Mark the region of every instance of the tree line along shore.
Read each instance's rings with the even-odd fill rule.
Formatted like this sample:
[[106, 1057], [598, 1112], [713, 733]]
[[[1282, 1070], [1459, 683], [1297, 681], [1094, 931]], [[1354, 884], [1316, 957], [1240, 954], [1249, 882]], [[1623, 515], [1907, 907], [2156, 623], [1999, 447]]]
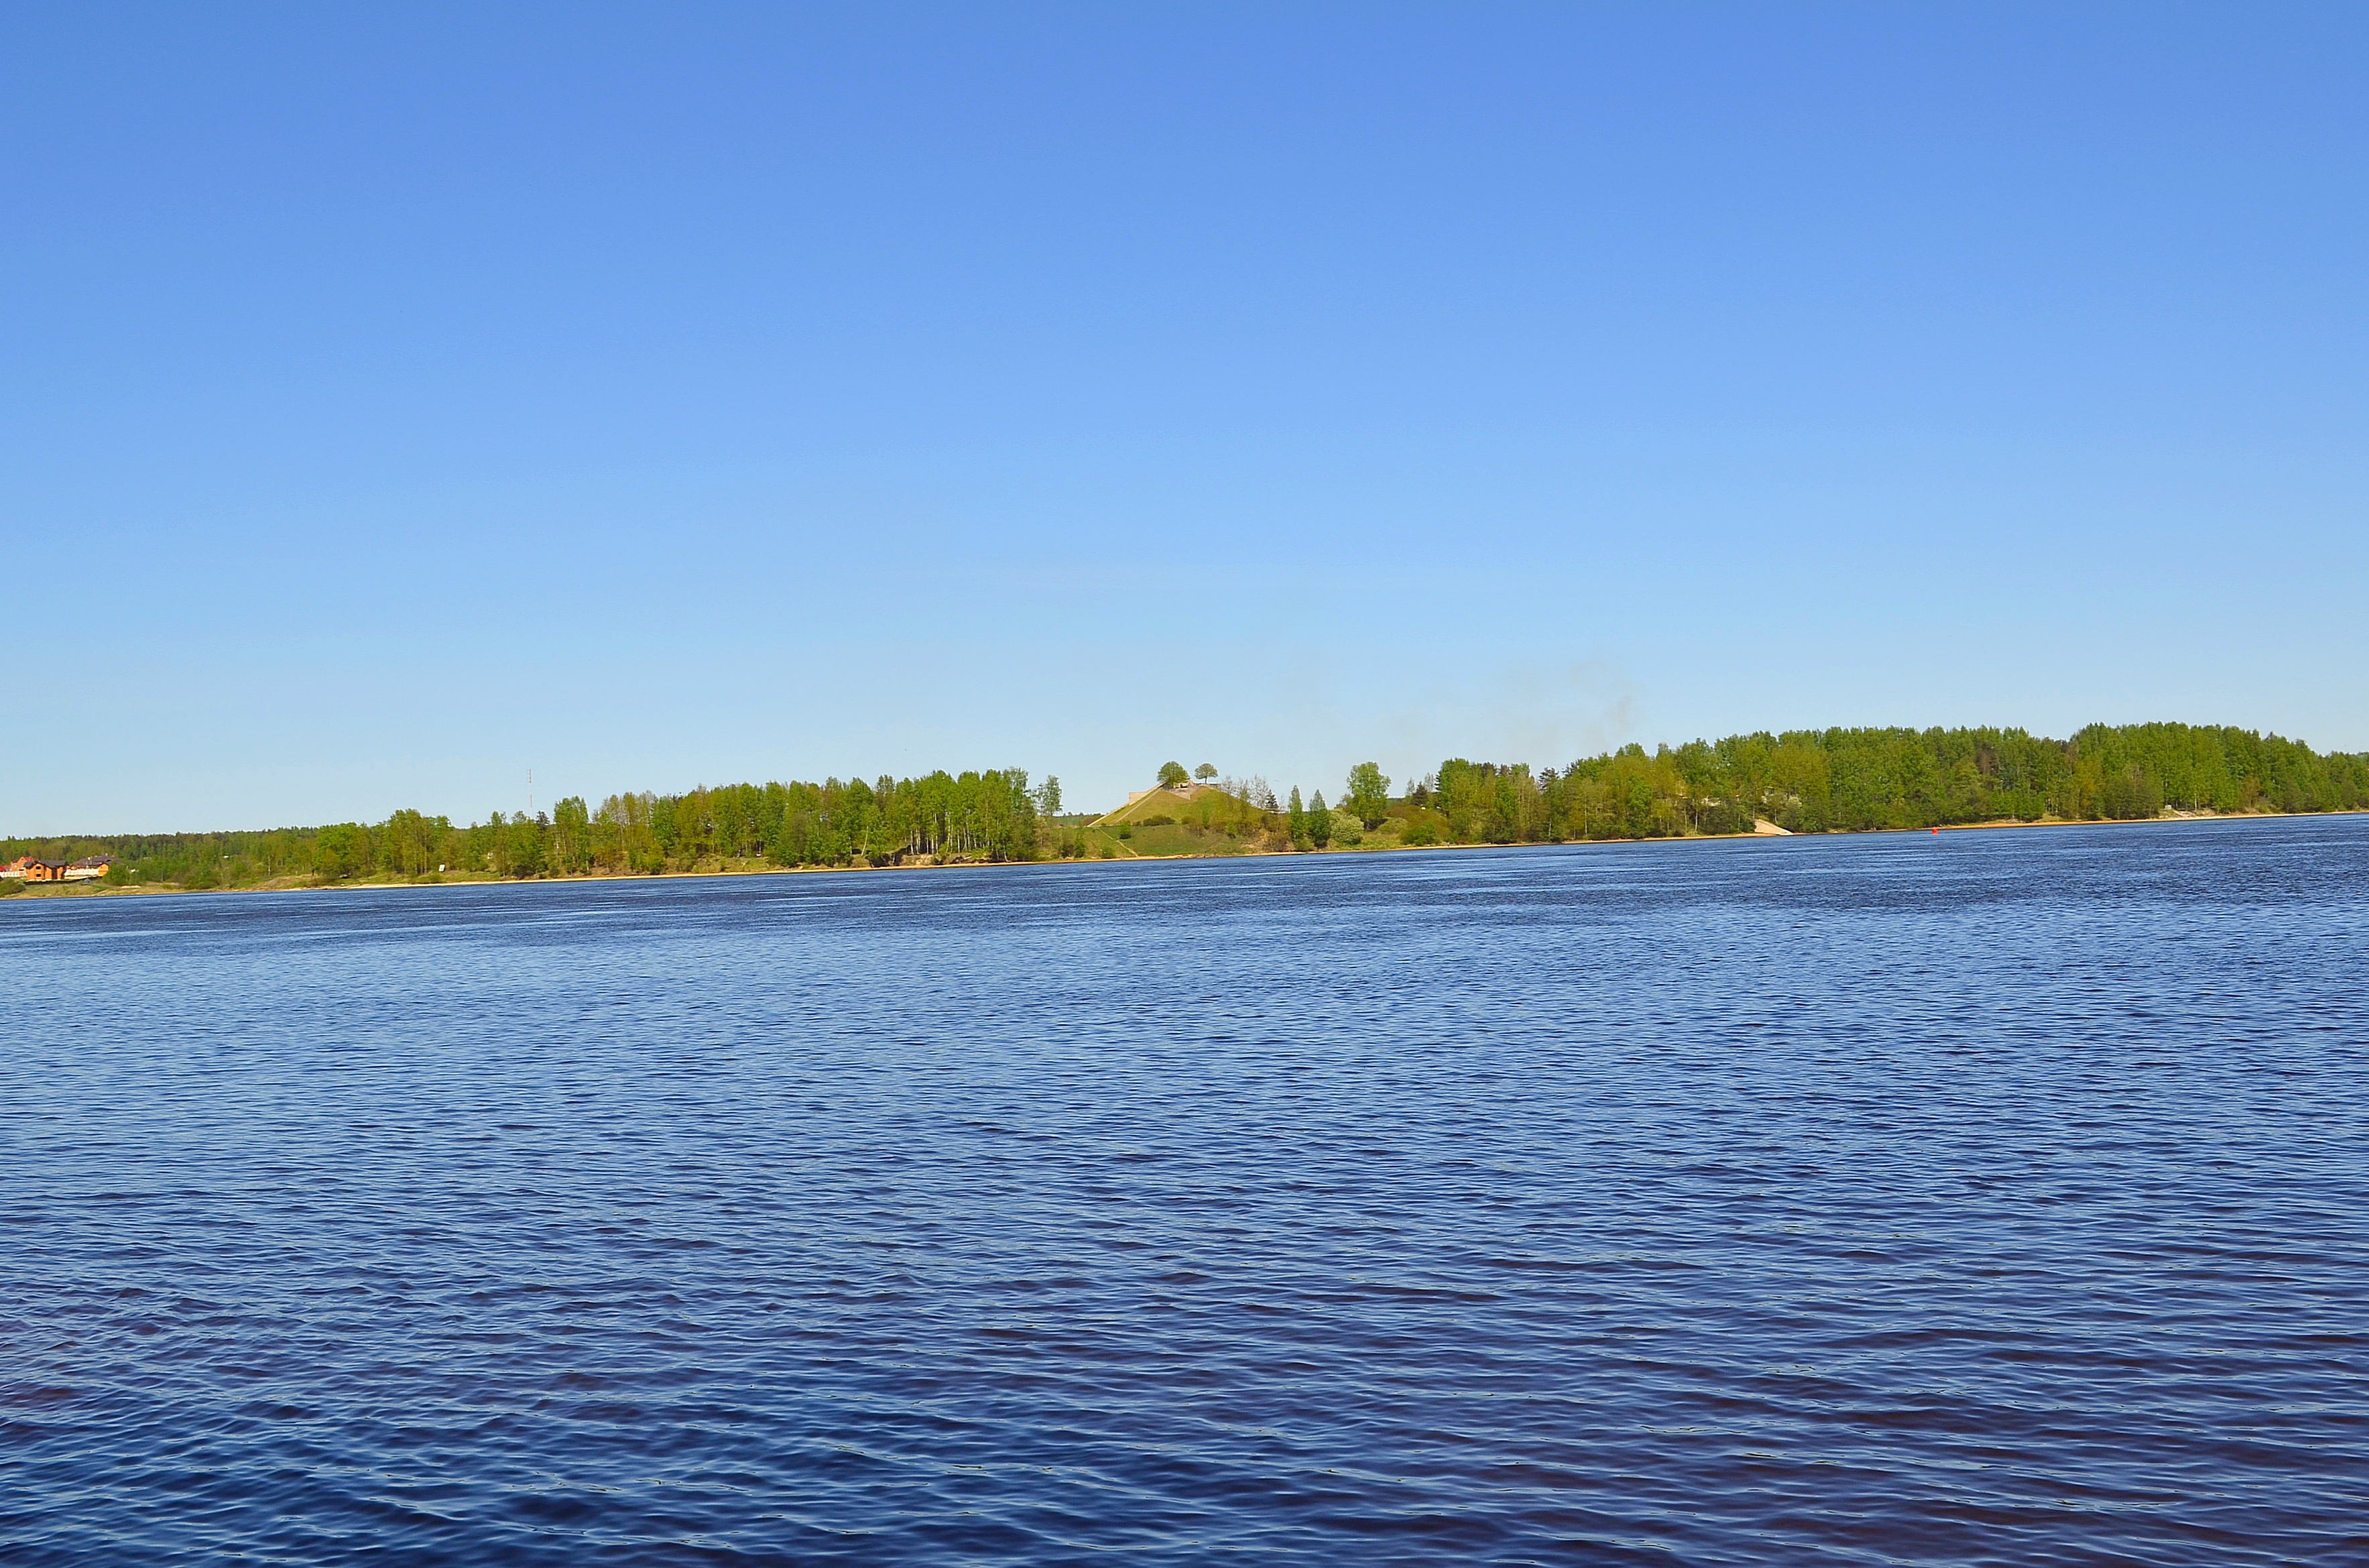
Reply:
[[1635, 744], [1555, 768], [1451, 759], [1422, 777], [1392, 783], [1370, 761], [1354, 767], [1333, 800], [1294, 787], [1281, 796], [1265, 781], [1165, 764], [1158, 785], [1109, 814], [1065, 812], [1058, 778], [1036, 784], [1020, 769], [718, 786], [564, 799], [542, 814], [496, 812], [467, 825], [406, 808], [379, 822], [230, 832], [67, 836], [0, 840], [0, 861], [108, 861], [106, 875], [73, 891], [496, 879], [1264, 853], [1323, 853], [1434, 845], [1877, 830], [2011, 821], [2138, 819], [2175, 813], [2295, 813], [2369, 808], [2369, 754], [2317, 752], [2304, 743], [2239, 728], [2150, 724], [2090, 727], [2062, 741], [2011, 728], [1866, 728], [1742, 735], [1648, 751]]

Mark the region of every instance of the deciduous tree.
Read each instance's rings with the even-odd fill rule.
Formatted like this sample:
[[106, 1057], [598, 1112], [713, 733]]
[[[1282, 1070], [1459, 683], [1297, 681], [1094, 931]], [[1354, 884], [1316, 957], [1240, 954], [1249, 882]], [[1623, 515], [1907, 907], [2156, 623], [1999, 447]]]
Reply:
[[1373, 761], [1365, 761], [1355, 765], [1349, 772], [1343, 806], [1357, 817], [1362, 826], [1368, 829], [1377, 828], [1387, 818], [1389, 807], [1389, 781]]

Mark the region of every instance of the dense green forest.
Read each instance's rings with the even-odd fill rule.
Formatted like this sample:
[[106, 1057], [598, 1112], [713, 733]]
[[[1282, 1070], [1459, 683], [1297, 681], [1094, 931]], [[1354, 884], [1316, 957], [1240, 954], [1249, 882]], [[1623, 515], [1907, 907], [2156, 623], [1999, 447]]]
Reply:
[[681, 795], [632, 794], [561, 800], [546, 814], [501, 814], [467, 826], [406, 809], [381, 822], [236, 832], [19, 839], [0, 841], [0, 859], [116, 856], [109, 882], [203, 887], [365, 878], [521, 877], [776, 866], [822, 866], [1267, 850], [1319, 851], [1459, 842], [1522, 842], [1748, 832], [1761, 820], [1798, 832], [1917, 828], [1997, 820], [2137, 818], [2180, 811], [2293, 812], [2369, 808], [2369, 754], [2318, 753], [2303, 743], [2247, 730], [2156, 724], [2089, 727], [2063, 741], [2012, 729], [1837, 729], [1738, 736], [1648, 751], [1636, 744], [1557, 768], [1452, 759], [1397, 792], [1370, 761], [1351, 769], [1334, 807], [1294, 788], [1287, 807], [1260, 780], [1209, 792], [1182, 823], [1162, 817], [1101, 830], [1063, 811], [1058, 779], [1034, 787], [1022, 769], [696, 788]]
[[118, 857], [110, 882], [169, 883], [190, 888], [249, 885], [292, 877], [329, 880], [380, 876], [423, 880], [454, 877], [640, 874], [752, 863], [783, 865], [886, 865], [913, 859], [1001, 861], [1036, 858], [1045, 849], [1039, 812], [1060, 807], [1057, 779], [1033, 789], [1024, 770], [994, 770], [921, 777], [700, 787], [681, 795], [611, 795], [595, 808], [580, 796], [560, 800], [548, 813], [494, 814], [467, 827], [406, 808], [376, 824], [338, 823], [313, 829], [0, 841], [0, 861], [29, 853], [48, 859], [105, 853]]
[[1634, 745], [1556, 770], [1451, 761], [1407, 791], [1413, 841], [1501, 841], [1651, 837], [1750, 831], [1758, 818], [1796, 832], [1916, 828], [2010, 819], [2130, 819], [2159, 816], [2167, 809], [2221, 812], [2352, 810], [2369, 805], [2369, 754], [2319, 754], [2299, 742], [2234, 728], [2154, 724], [2086, 728], [2067, 741], [2035, 737], [2020, 729], [1839, 729], [1739, 736], [1647, 752]]

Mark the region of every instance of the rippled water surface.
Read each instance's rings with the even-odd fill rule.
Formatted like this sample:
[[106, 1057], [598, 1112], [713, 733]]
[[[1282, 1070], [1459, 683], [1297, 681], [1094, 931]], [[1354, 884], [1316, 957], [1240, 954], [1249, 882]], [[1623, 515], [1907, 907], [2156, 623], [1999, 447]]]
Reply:
[[2369, 820], [2329, 818], [1370, 856], [135, 899], [13, 899], [1, 906], [0, 1553], [9, 1563], [834, 1562], [901, 1564], [1597, 1562], [2251, 1563], [2369, 1559]]

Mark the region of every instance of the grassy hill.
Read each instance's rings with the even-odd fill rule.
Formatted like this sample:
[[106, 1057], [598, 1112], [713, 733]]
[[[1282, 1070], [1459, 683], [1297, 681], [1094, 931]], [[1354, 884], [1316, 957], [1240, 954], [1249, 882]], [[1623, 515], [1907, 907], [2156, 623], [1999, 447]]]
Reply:
[[1257, 820], [1262, 815], [1257, 807], [1242, 797], [1210, 784], [1189, 784], [1181, 787], [1158, 787], [1096, 820], [1094, 827], [1115, 829], [1122, 825], [1156, 827], [1169, 822], [1207, 830], [1229, 824]]
[[1276, 821], [1245, 796], [1210, 784], [1157, 788], [1093, 821], [1090, 830], [1098, 844], [1106, 844], [1119, 856], [1227, 855], [1288, 847], [1288, 841], [1276, 844]]

